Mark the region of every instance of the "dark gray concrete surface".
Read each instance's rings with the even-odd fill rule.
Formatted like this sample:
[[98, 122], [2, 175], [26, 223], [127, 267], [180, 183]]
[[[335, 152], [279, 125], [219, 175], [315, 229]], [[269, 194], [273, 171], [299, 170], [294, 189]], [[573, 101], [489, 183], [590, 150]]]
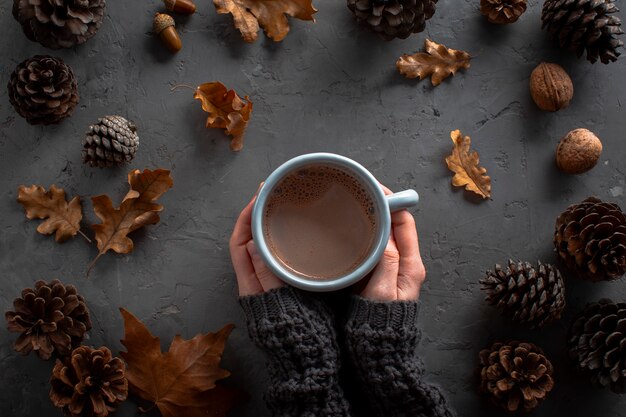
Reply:
[[[292, 31], [282, 43], [271, 42], [262, 35], [254, 45], [244, 44], [229, 17], [218, 16], [209, 0], [198, 1], [198, 13], [189, 18], [177, 18], [185, 49], [171, 57], [150, 33], [153, 13], [161, 8], [159, 1], [109, 2], [106, 20], [96, 37], [74, 50], [53, 52], [72, 66], [79, 81], [81, 101], [73, 116], [57, 127], [32, 127], [11, 108], [4, 88], [15, 65], [32, 55], [52, 52], [26, 39], [10, 12], [11, 0], [0, 3], [0, 299], [0, 310], [6, 311], [20, 291], [37, 280], [58, 278], [76, 285], [87, 300], [95, 323], [86, 344], [106, 345], [119, 352], [123, 329], [118, 307], [124, 306], [144, 321], [166, 346], [177, 332], [188, 338], [234, 321], [237, 326], [228, 344], [223, 363], [233, 374], [228, 383], [249, 392], [251, 398], [232, 412], [233, 417], [263, 416], [262, 393], [266, 378], [261, 354], [248, 342], [229, 259], [227, 241], [237, 214], [266, 175], [286, 159], [310, 151], [333, 151], [359, 160], [383, 182], [396, 190], [413, 186], [423, 198], [415, 213], [429, 279], [422, 292], [424, 337], [419, 351], [427, 366], [429, 379], [441, 385], [461, 417], [501, 416], [486, 406], [475, 393], [474, 369], [479, 350], [497, 338], [523, 338], [543, 346], [556, 368], [556, 388], [534, 416], [626, 417], [626, 397], [593, 388], [573, 371], [566, 357], [565, 336], [572, 317], [585, 303], [606, 296], [626, 300], [625, 281], [595, 285], [567, 278], [568, 312], [561, 322], [540, 332], [515, 327], [485, 303], [478, 282], [484, 270], [509, 258], [553, 262], [552, 236], [555, 217], [567, 206], [593, 194], [624, 206], [626, 141], [624, 137], [626, 92], [626, 57], [611, 65], [593, 64], [558, 50], [540, 29], [540, 1], [533, 0], [519, 22], [506, 28], [488, 25], [478, 11], [478, 0], [441, 2], [425, 33], [386, 44], [356, 25], [342, 0], [317, 0], [317, 24], [291, 20]], [[161, 199], [165, 207], [160, 224], [133, 234], [136, 250], [130, 255], [109, 254], [101, 260], [88, 280], [83, 274], [97, 250], [80, 238], [61, 245], [35, 231], [38, 221], [27, 221], [15, 197], [19, 184], [56, 184], [83, 198], [86, 221], [96, 221], [88, 197], [106, 192], [118, 201], [124, 195], [129, 168], [172, 168], [175, 186]], [[0, 417], [60, 415], [47, 399], [50, 364], [14, 353], [11, 345], [16, 336], [0, 328]], [[255, 105], [243, 152], [233, 154], [222, 131], [204, 128], [205, 115], [189, 90], [170, 92], [172, 84], [196, 84], [215, 80], [250, 96]], [[88, 124], [105, 114], [121, 114], [137, 122], [141, 141], [137, 157], [128, 168], [105, 170], [87, 168], [81, 164], [81, 141]], [[398, 55], [420, 49], [426, 37], [473, 54], [472, 67], [433, 89], [428, 81], [405, 80], [394, 69]], [[493, 199], [480, 203], [466, 192], [452, 188], [444, 158], [451, 148], [450, 131], [458, 128], [470, 136], [493, 180]], [[562, 63], [574, 79], [575, 95], [571, 107], [556, 114], [543, 113], [534, 106], [528, 92], [529, 73], [542, 60]], [[596, 169], [577, 178], [558, 173], [553, 162], [555, 145], [563, 134], [576, 127], [590, 128], [603, 140], [605, 150]], [[121, 407], [118, 416], [137, 415], [135, 405], [131, 401]]]

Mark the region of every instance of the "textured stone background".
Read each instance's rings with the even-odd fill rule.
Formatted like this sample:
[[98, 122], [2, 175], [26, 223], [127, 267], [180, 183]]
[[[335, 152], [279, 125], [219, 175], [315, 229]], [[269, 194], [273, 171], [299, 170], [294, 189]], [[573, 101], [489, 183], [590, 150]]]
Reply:
[[[245, 44], [231, 25], [230, 17], [218, 16], [209, 1], [198, 1], [198, 13], [187, 19], [177, 18], [184, 45], [180, 54], [171, 57], [150, 33], [152, 14], [161, 7], [157, 0], [127, 2], [109, 1], [106, 21], [96, 37], [74, 50], [54, 52], [72, 66], [79, 80], [81, 101], [72, 118], [55, 127], [32, 127], [12, 110], [4, 87], [0, 88], [0, 310], [5, 311], [22, 289], [41, 279], [59, 278], [76, 285], [88, 301], [95, 323], [87, 343], [121, 350], [122, 324], [117, 307], [126, 307], [144, 321], [166, 346], [177, 332], [188, 338], [232, 322], [238, 325], [229, 342], [223, 363], [234, 373], [228, 382], [249, 392], [251, 398], [231, 415], [249, 417], [260, 415], [265, 374], [262, 357], [248, 341], [228, 255], [227, 241], [237, 214], [267, 174], [288, 158], [310, 151], [335, 151], [360, 161], [393, 190], [414, 187], [423, 197], [416, 214], [429, 279], [422, 294], [424, 337], [420, 349], [431, 379], [443, 387], [461, 417], [495, 416], [475, 394], [473, 373], [478, 351], [496, 338], [522, 337], [542, 345], [556, 366], [556, 388], [536, 416], [626, 416], [626, 398], [593, 388], [570, 368], [564, 347], [566, 331], [574, 314], [587, 302], [606, 296], [626, 300], [624, 281], [595, 285], [568, 279], [568, 311], [563, 321], [541, 332], [516, 328], [485, 304], [477, 282], [486, 268], [510, 258], [555, 262], [552, 246], [553, 221], [564, 208], [592, 194], [625, 205], [624, 118], [626, 58], [610, 65], [592, 64], [559, 51], [540, 29], [540, 2], [533, 0], [519, 22], [506, 28], [487, 25], [478, 11], [478, 1], [442, 1], [426, 32], [404, 41], [385, 43], [357, 26], [342, 0], [317, 0], [317, 24], [291, 20], [292, 33], [280, 44], [261, 36], [254, 45]], [[131, 168], [171, 168], [176, 186], [161, 199], [165, 207], [160, 224], [134, 234], [135, 252], [126, 256], [111, 254], [101, 260], [88, 280], [84, 270], [97, 251], [80, 238], [61, 245], [36, 233], [37, 221], [27, 221], [15, 199], [19, 184], [58, 184], [70, 194], [83, 196], [87, 221], [95, 220], [88, 197], [106, 192], [118, 200], [125, 194], [128, 168], [105, 170], [86, 168], [81, 163], [81, 140], [88, 125], [104, 114], [121, 114], [137, 122], [142, 144]], [[0, 416], [60, 416], [47, 399], [50, 363], [43, 364], [34, 356], [21, 358], [11, 348], [15, 335], [0, 328]], [[255, 108], [242, 153], [232, 153], [222, 131], [204, 129], [205, 116], [189, 90], [169, 91], [174, 83], [196, 84], [217, 79], [253, 99]], [[471, 68], [433, 90], [429, 82], [402, 79], [393, 65], [401, 53], [419, 50], [426, 36], [454, 48], [468, 50], [475, 56]], [[450, 131], [457, 128], [470, 135], [493, 179], [493, 200], [481, 202], [449, 185], [451, 176], [442, 160], [451, 148]], [[570, 72], [577, 90], [571, 107], [557, 114], [542, 113], [533, 105], [528, 92], [529, 73], [542, 60], [561, 63]], [[588, 174], [572, 178], [559, 173], [553, 165], [554, 148], [562, 135], [576, 127], [587, 127], [600, 135], [606, 149], [598, 166]], [[0, 4], [0, 85], [5, 86], [14, 67], [28, 56], [51, 52], [27, 40], [10, 14], [10, 0]], [[137, 415], [130, 401], [119, 410], [118, 416]]]

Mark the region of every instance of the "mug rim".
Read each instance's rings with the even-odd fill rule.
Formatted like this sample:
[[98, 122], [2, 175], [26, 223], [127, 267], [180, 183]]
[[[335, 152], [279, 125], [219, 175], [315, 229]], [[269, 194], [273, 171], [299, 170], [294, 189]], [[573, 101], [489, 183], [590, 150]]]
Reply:
[[[338, 290], [350, 286], [366, 276], [376, 266], [386, 247], [391, 228], [391, 218], [386, 196], [378, 181], [373, 174], [359, 163], [349, 158], [337, 154], [322, 152], [301, 155], [293, 158], [283, 163], [269, 175], [257, 195], [252, 214], [252, 235], [259, 254], [269, 269], [283, 281], [293, 286], [304, 290], [321, 292]], [[281, 262], [272, 255], [265, 238], [263, 231], [264, 210], [269, 196], [274, 187], [289, 173], [300, 167], [317, 163], [322, 164], [333, 164], [345, 169], [354, 174], [367, 185], [378, 207], [378, 213], [377, 220], [381, 223], [377, 228], [373, 246], [365, 259], [361, 262], [357, 268], [337, 278], [325, 280], [315, 280], [296, 275], [283, 266]]]

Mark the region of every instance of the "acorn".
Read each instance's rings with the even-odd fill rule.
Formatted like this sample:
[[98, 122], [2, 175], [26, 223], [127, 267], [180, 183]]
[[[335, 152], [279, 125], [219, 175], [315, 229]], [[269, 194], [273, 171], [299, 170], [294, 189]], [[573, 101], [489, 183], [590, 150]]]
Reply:
[[192, 0], [163, 0], [165, 4], [167, 10], [175, 13], [186, 14], [193, 14], [196, 10], [196, 6]]
[[170, 15], [162, 13], [156, 13], [154, 18], [153, 27], [154, 32], [158, 35], [166, 47], [173, 53], [178, 52], [182, 47], [182, 42], [175, 28], [175, 24], [174, 20]]

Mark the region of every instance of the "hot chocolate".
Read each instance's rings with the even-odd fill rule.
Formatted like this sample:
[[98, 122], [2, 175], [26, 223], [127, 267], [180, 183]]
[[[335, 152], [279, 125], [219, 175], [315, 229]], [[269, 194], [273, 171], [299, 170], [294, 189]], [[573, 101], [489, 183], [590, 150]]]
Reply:
[[328, 165], [314, 165], [302, 168], [286, 176], [272, 191], [265, 207], [263, 226], [264, 237], [270, 250], [281, 263], [292, 272], [308, 279], [327, 280], [342, 276], [352, 271], [362, 263], [372, 249], [377, 228], [374, 203], [367, 190], [357, 179], [344, 170]]

